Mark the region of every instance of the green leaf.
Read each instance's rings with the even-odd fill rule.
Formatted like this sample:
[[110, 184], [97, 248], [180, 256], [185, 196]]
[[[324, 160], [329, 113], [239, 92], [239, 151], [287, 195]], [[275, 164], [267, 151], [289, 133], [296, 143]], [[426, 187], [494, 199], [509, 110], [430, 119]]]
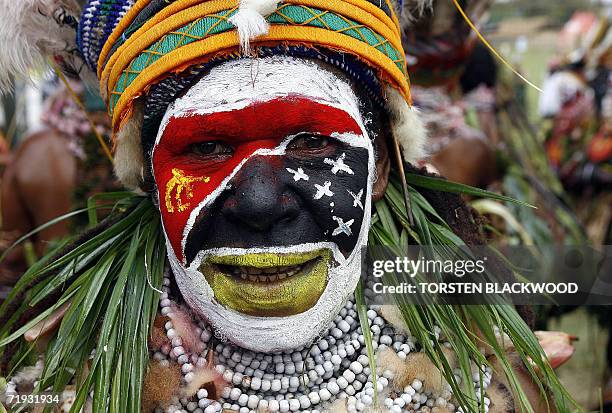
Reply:
[[531, 208], [536, 208], [536, 207], [525, 202], [509, 197], [466, 185], [446, 180], [445, 179], [414, 174], [407, 174], [406, 177], [409, 184], [416, 186], [438, 191], [462, 194], [514, 203], [520, 205]]

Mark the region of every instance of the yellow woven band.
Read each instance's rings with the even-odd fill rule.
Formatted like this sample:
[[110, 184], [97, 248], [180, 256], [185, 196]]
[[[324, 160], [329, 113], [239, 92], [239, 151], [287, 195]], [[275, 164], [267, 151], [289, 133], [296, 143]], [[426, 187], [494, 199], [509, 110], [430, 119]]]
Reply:
[[[192, 65], [223, 57], [237, 56], [240, 44], [237, 32], [228, 20], [238, 11], [237, 1], [223, 0], [200, 1], [194, 0], [177, 0], [153, 16], [139, 28], [120, 46], [109, 45], [111, 41], [116, 42], [123, 37], [122, 33], [132, 24], [137, 14], [128, 13], [107, 42], [100, 57], [100, 76], [101, 89], [107, 97], [109, 109], [113, 120], [114, 129], [118, 130], [129, 113], [134, 100], [145, 93], [150, 86], [169, 74], [179, 72]], [[365, 0], [287, 0], [282, 3], [274, 13], [267, 17], [270, 27], [269, 33], [252, 40], [252, 46], [297, 45], [350, 53], [369, 66], [375, 69], [380, 80], [399, 90], [406, 100], [410, 101], [409, 84], [399, 28], [395, 17], [391, 18], [384, 11]], [[134, 7], [144, 7], [149, 0], [139, 0]]]

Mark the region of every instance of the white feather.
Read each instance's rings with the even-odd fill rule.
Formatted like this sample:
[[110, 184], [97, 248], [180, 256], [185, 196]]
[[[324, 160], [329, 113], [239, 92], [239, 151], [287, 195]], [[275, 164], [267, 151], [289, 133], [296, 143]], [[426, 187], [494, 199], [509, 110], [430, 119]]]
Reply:
[[250, 41], [260, 36], [267, 34], [269, 30], [269, 25], [265, 18], [274, 12], [278, 8], [279, 0], [241, 0], [238, 12], [229, 20], [237, 29], [241, 44], [241, 48], [247, 55], [250, 51]]
[[69, 15], [78, 20], [80, 13], [80, 8], [75, 0], [0, 0], [0, 42], [2, 49], [0, 56], [0, 91], [7, 90], [10, 86], [12, 77], [28, 79], [33, 70], [45, 68], [48, 57], [60, 55], [67, 65], [79, 68], [81, 64], [78, 54], [73, 53], [76, 49], [76, 30], [63, 22], [62, 16]]
[[404, 2], [403, 8], [404, 9], [400, 10], [401, 16], [401, 22], [402, 26], [404, 26], [412, 23], [416, 20], [423, 16], [425, 12], [433, 10], [433, 6], [434, 0], [409, 0]]
[[425, 157], [425, 146], [427, 138], [427, 130], [420, 116], [418, 109], [410, 105], [399, 92], [395, 88], [387, 87], [387, 105], [391, 115], [391, 124], [393, 133], [401, 147], [404, 158], [407, 162], [412, 163]]

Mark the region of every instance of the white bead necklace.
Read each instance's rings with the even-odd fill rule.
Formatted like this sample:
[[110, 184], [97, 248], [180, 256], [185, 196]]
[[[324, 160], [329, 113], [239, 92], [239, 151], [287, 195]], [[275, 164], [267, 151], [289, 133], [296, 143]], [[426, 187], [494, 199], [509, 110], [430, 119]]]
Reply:
[[[390, 384], [394, 375], [389, 371], [377, 371], [375, 390], [364, 339], [354, 303], [350, 299], [323, 335], [309, 348], [303, 348], [290, 352], [270, 354], [257, 353], [213, 339], [214, 335], [209, 326], [200, 320], [196, 329], [200, 339], [199, 351], [187, 352], [171, 321], [165, 324], [166, 333], [172, 344], [163, 345], [161, 352], [154, 353], [152, 358], [167, 366], [171, 359], [180, 365], [184, 383], [190, 383], [194, 378], [194, 369], [205, 367], [213, 367], [228, 384], [219, 400], [209, 400], [207, 389], [200, 389], [194, 399], [175, 399], [165, 411], [171, 413], [214, 413], [226, 410], [240, 413], [285, 412], [322, 413], [339, 399], [345, 400], [348, 412], [362, 412], [373, 406], [376, 392], [380, 402], [392, 413], [428, 413], [434, 407], [443, 407], [452, 413], [457, 409], [451, 402], [452, 394], [449, 386], [440, 394], [425, 394], [421, 381], [415, 380], [401, 391], [392, 391]], [[367, 312], [374, 351], [390, 348], [403, 360], [416, 349], [416, 338], [399, 333], [380, 315], [380, 307], [372, 306]], [[165, 276], [161, 304], [161, 315], [169, 315], [178, 306], [169, 297], [170, 279]], [[491, 378], [490, 368], [483, 368], [483, 391], [489, 385]], [[213, 350], [214, 367], [207, 365], [208, 350]], [[475, 388], [480, 392], [480, 375], [473, 380]], [[484, 397], [484, 412], [488, 411], [488, 398]], [[440, 342], [449, 348], [449, 343]]]

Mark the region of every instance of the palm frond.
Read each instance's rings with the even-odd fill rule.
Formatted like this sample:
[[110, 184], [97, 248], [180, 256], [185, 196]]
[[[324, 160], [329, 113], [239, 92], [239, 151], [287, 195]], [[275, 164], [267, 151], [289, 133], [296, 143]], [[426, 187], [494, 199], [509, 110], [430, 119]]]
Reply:
[[[157, 210], [149, 198], [114, 194], [110, 198], [120, 199], [109, 219], [115, 222], [60, 256], [54, 251], [27, 272], [0, 309], [0, 313], [21, 296], [23, 302], [10, 320], [0, 328], [0, 351], [6, 351], [8, 345], [15, 344], [22, 348], [32, 348], [34, 344], [25, 343], [22, 337], [24, 333], [47, 317], [66, 302], [71, 303], [57, 332], [46, 350], [44, 370], [36, 392], [43, 392], [50, 388], [55, 392], [62, 392], [69, 383], [79, 383], [76, 400], [71, 411], [79, 412], [92, 390], [94, 395], [93, 403], [95, 412], [113, 412], [140, 411], [143, 375], [149, 359], [147, 339], [157, 310], [166, 257], [166, 248]], [[27, 311], [39, 308], [38, 315], [21, 323]]]
[[[423, 350], [440, 370], [452, 389], [455, 396], [465, 412], [475, 413], [479, 411], [476, 396], [472, 385], [472, 366], [491, 366], [480, 350], [485, 344], [491, 348], [503, 370], [494, 373], [505, 375], [518, 399], [516, 403], [522, 411], [529, 412], [533, 410], [507, 355], [504, 347], [499, 343], [495, 328], [510, 337], [514, 348], [543, 394], [553, 393], [550, 402], [560, 412], [583, 411], [582, 407], [575, 402], [557, 378], [534, 334], [512, 306], [496, 300], [496, 296], [490, 297], [491, 301], [483, 305], [452, 305], [428, 301], [423, 305], [415, 305], [401, 296], [396, 296], [398, 307], [409, 330], [421, 344]], [[391, 180], [385, 198], [375, 205], [376, 210], [370, 235], [370, 245], [383, 245], [401, 253], [405, 249], [396, 234], [407, 224], [407, 212], [399, 206], [403, 203], [398, 182]], [[446, 245], [458, 248], [464, 245], [422, 196], [412, 196], [412, 210], [415, 220], [412, 242], [421, 245]], [[409, 184], [439, 191], [466, 193], [483, 197], [507, 201], [506, 197], [439, 179], [408, 174]], [[456, 379], [453, 370], [433, 332], [437, 325], [441, 330], [441, 334], [446, 337], [457, 357], [461, 374], [461, 385]], [[391, 210], [393, 217], [388, 216]]]

